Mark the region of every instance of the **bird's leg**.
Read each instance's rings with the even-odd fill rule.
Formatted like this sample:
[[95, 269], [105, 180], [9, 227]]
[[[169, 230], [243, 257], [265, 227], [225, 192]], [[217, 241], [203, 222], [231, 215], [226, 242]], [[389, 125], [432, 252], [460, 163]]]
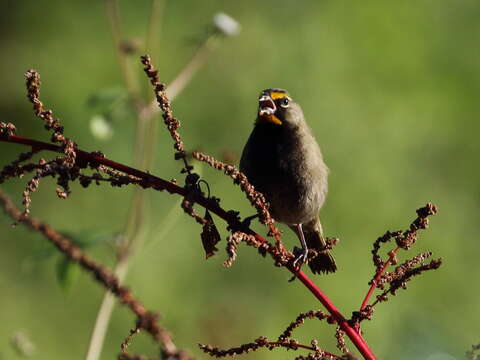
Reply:
[[297, 232], [297, 234], [300, 240], [302, 248], [302, 252], [297, 256], [293, 263], [294, 267], [296, 267], [299, 263], [298, 270], [300, 270], [303, 264], [307, 262], [308, 256], [308, 249], [303, 231], [302, 226], [302, 224], [296, 224], [295, 228]]

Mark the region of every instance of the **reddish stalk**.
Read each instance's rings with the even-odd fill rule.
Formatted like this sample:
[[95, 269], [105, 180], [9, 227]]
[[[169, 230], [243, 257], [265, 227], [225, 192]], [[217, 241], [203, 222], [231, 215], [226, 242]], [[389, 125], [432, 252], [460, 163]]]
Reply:
[[340, 328], [343, 330], [365, 359], [370, 360], [375, 360], [376, 357], [368, 346], [364, 339], [362, 337], [349, 323], [323, 291], [315, 285], [311, 279], [304, 273], [302, 271], [296, 272], [294, 268], [289, 266], [288, 268], [310, 291], [322, 304], [335, 319]]
[[[376, 357], [360, 334], [354, 329], [331, 301], [312, 281], [305, 273], [296, 271], [293, 267], [287, 265], [287, 269], [293, 273], [323, 305], [332, 316], [366, 360], [375, 360]], [[188, 190], [173, 183], [142, 171], [116, 162], [108, 159], [97, 153], [90, 153], [82, 150], [76, 149], [76, 158], [104, 165], [127, 174], [135, 176], [144, 180], [140, 185], [146, 188], [152, 187], [158, 190], [165, 190], [172, 194], [178, 194], [182, 196], [188, 196]], [[20, 144], [31, 146], [35, 151], [46, 150], [63, 153], [63, 149], [59, 146], [15, 135], [8, 135], [0, 137], [0, 141]], [[194, 201], [226, 221], [232, 227], [236, 227], [241, 226], [238, 219], [215, 203], [210, 201], [206, 198], [199, 196]], [[255, 236], [260, 241], [267, 242], [265, 238], [249, 229], [250, 234]], [[387, 261], [385, 266], [392, 260]]]
[[360, 308], [360, 311], [364, 310], [366, 307], [370, 298], [374, 291], [377, 287], [378, 282], [387, 268], [392, 262], [400, 248], [397, 246], [394, 250], [389, 253], [389, 258], [377, 272], [365, 297]]

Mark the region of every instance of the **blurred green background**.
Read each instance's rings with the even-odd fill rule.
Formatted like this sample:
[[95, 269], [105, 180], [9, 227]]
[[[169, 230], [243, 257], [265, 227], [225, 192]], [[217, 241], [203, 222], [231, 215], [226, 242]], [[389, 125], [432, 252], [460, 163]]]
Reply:
[[[364, 323], [365, 338], [380, 359], [462, 360], [471, 345], [480, 342], [480, 289], [475, 283], [480, 275], [478, 238], [480, 190], [479, 154], [480, 72], [480, 3], [476, 0], [358, 1], [251, 1], [165, 1], [154, 61], [168, 84], [192, 57], [217, 11], [223, 11], [237, 19], [243, 28], [238, 36], [223, 39], [206, 64], [174, 102], [174, 113], [182, 122], [181, 132], [188, 150], [199, 148], [220, 158], [225, 151], [239, 154], [253, 126], [259, 91], [269, 87], [285, 87], [302, 106], [331, 170], [329, 198], [320, 215], [327, 235], [341, 238], [335, 252], [340, 271], [314, 280], [347, 316], [360, 305], [373, 271], [370, 251], [372, 242], [387, 230], [404, 229], [415, 216], [415, 209], [432, 200], [441, 210], [409, 254], [402, 253], [400, 259], [428, 250], [445, 260], [441, 269], [412, 280], [408, 289], [377, 307], [373, 321]], [[208, 343], [230, 348], [263, 335], [274, 339], [298, 313], [321, 306], [298, 282], [288, 283], [289, 272], [273, 267], [270, 259], [262, 259], [253, 249], [240, 246], [238, 259], [230, 270], [222, 267], [224, 242], [217, 256], [205, 262], [197, 223], [182, 214], [177, 197], [147, 190], [146, 245], [134, 256], [125, 282], [148, 307], [163, 314], [161, 323], [172, 332], [177, 345], [205, 359], [195, 344]], [[120, 104], [108, 104], [117, 109], [111, 117], [113, 137], [105, 142], [90, 131], [91, 117], [108, 112], [91, 105], [91, 98], [123, 93], [123, 85], [103, 1], [1, 1], [0, 21], [0, 120], [14, 122], [20, 135], [47, 141], [49, 137], [33, 114], [25, 95], [23, 73], [32, 66], [42, 74], [42, 98], [66, 127], [66, 134], [86, 150], [100, 150], [116, 161], [133, 164], [134, 116]], [[10, 225], [12, 220], [0, 215], [1, 246], [0, 263], [0, 359], [20, 359], [10, 340], [20, 330], [36, 345], [33, 359], [84, 359], [103, 290], [83, 272], [70, 284], [57, 280], [60, 256], [38, 235]], [[87, 191], [75, 184], [69, 200], [59, 200], [54, 193], [55, 183], [47, 178], [33, 196], [32, 214], [85, 242], [96, 242], [86, 250], [94, 257], [112, 268], [115, 259], [112, 241], [99, 241], [124, 230], [133, 188], [90, 187]], [[149, 19], [150, 1], [120, 1], [122, 29], [127, 38], [142, 43]], [[253, 213], [246, 201], [229, 179], [209, 169], [201, 169], [216, 196], [221, 197], [224, 207], [239, 209], [244, 216]], [[101, 359], [113, 359], [133, 323], [133, 316], [123, 307], [116, 307]], [[178, 177], [179, 163], [173, 160], [171, 140], [160, 122], [152, 172], [166, 178]], [[306, 344], [316, 337], [321, 347], [335, 351], [334, 327], [310, 321], [298, 333], [297, 338]], [[298, 354], [277, 350], [244, 355], [249, 359], [292, 359]], [[130, 351], [154, 355], [157, 349], [146, 335], [135, 339]], [[1, 185], [19, 206], [26, 178]], [[0, 165], [9, 163], [23, 147], [0, 142]], [[146, 94], [149, 90], [137, 59], [143, 50], [131, 55], [129, 64]], [[298, 245], [293, 233], [284, 227], [287, 246]], [[221, 220], [216, 221], [224, 238], [227, 233]]]

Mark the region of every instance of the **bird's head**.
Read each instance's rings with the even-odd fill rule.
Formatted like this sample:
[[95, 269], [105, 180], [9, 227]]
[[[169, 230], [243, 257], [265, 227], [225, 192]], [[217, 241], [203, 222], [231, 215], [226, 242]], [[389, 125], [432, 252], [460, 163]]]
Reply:
[[298, 104], [294, 103], [286, 90], [274, 88], [268, 89], [261, 92], [259, 99], [259, 105], [258, 110], [257, 123], [268, 123], [280, 126], [287, 124], [293, 125], [298, 117], [298, 115], [302, 115], [301, 110]]

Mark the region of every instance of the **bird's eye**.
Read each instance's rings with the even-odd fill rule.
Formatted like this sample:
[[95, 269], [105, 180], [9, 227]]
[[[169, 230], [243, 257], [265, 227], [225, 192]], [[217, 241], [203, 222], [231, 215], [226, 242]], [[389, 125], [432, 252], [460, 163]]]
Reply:
[[289, 106], [289, 98], [286, 97], [282, 99], [280, 103], [281, 106], [285, 108]]

